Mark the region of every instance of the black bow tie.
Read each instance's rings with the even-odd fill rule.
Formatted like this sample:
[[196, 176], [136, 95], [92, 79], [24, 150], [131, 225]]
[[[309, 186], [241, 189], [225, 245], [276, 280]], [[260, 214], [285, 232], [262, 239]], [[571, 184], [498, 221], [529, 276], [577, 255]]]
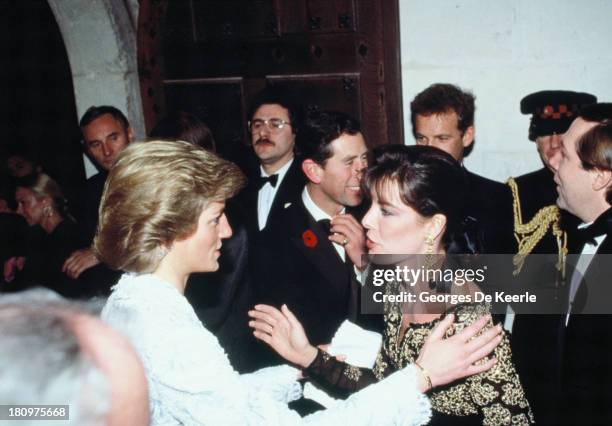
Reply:
[[330, 219], [322, 219], [317, 221], [317, 223], [325, 230], [326, 234], [331, 234], [331, 223]]
[[596, 222], [588, 226], [576, 230], [576, 235], [579, 240], [585, 244], [588, 243], [596, 246], [596, 242], [595, 238], [606, 234], [606, 228], [602, 222]]
[[585, 243], [596, 244], [595, 238], [606, 235], [612, 235], [612, 207], [603, 213], [590, 225], [576, 230], [575, 235], [578, 242], [583, 244]]
[[266, 176], [259, 176], [256, 182], [257, 188], [260, 189], [267, 183], [270, 183], [271, 187], [276, 187], [276, 186], [278, 179], [278, 174], [273, 174], [273, 175], [265, 177]]

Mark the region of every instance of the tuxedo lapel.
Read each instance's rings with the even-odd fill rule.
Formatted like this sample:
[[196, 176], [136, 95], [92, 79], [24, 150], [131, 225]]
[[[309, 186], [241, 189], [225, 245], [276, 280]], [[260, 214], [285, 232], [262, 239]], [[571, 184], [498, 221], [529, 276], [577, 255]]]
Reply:
[[[343, 262], [338, 253], [333, 246], [322, 226], [315, 221], [309, 214], [304, 206], [302, 200], [297, 200], [298, 205], [294, 212], [299, 213], [292, 218], [295, 222], [291, 228], [297, 231], [291, 238], [291, 243], [302, 253], [304, 257], [317, 271], [321, 276], [325, 277], [329, 290], [334, 289], [342, 295], [345, 294], [347, 279], [347, 265]], [[308, 237], [309, 232], [314, 233], [315, 239], [305, 241]]]
[[[282, 211], [286, 208], [288, 203], [292, 204], [301, 194], [301, 192], [305, 184], [305, 178], [301, 169], [301, 159], [295, 158], [292, 163], [279, 187], [278, 191], [275, 195], [268, 218], [268, 223], [275, 220]], [[255, 199], [255, 206], [257, 202], [257, 196]]]
[[572, 313], [604, 313], [610, 310], [612, 304], [611, 300], [612, 292], [611, 277], [612, 267], [609, 256], [612, 252], [612, 235], [608, 234], [598, 248], [597, 252], [589, 264], [580, 282], [572, 306]]

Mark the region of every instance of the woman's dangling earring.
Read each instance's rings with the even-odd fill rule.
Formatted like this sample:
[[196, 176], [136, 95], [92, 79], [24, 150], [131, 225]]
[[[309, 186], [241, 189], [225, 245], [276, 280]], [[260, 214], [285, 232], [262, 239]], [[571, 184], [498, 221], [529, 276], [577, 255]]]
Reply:
[[49, 206], [45, 206], [43, 210], [43, 214], [46, 218], [50, 218], [51, 217], [53, 213], [51, 207]]
[[[434, 264], [434, 257], [433, 250], [434, 240], [432, 236], [428, 235], [425, 240], [426, 247], [425, 260], [425, 272], [427, 273]], [[436, 286], [435, 280], [429, 279], [428, 285], [430, 289], [434, 289]]]

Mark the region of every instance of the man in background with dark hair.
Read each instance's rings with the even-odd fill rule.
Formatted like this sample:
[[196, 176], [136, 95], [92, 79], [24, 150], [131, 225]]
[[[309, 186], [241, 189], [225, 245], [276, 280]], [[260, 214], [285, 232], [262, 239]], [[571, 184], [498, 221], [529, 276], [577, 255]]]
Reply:
[[[411, 120], [416, 144], [433, 146], [448, 153], [461, 163], [466, 155], [472, 150], [475, 137], [474, 116], [475, 109], [474, 96], [454, 85], [437, 83], [430, 86], [415, 97], [411, 103]], [[466, 215], [478, 221], [478, 231], [483, 253], [503, 253], [507, 251], [505, 234], [509, 234], [510, 217], [505, 212], [509, 204], [510, 194], [507, 187], [502, 184], [466, 170], [469, 187], [469, 197], [466, 201]]]
[[305, 183], [299, 159], [295, 161], [295, 140], [299, 125], [297, 111], [289, 94], [275, 88], [268, 88], [257, 96], [250, 110], [248, 127], [250, 135], [250, 143], [259, 162], [258, 170], [248, 174], [249, 184], [239, 196], [240, 203], [243, 207], [247, 228], [252, 236], [257, 236], [268, 224], [277, 222], [279, 213], [286, 207], [291, 204]]
[[[97, 225], [98, 215], [98, 210], [105, 182], [109, 171], [121, 152], [133, 139], [133, 131], [125, 115], [118, 109], [112, 106], [92, 106], [85, 113], [79, 123], [82, 132], [84, 150], [100, 169], [98, 173], [87, 180], [85, 190], [81, 201], [83, 205], [83, 214], [79, 221], [85, 241], [93, 241]], [[96, 266], [100, 263], [94, 253], [92, 248], [88, 246], [75, 252], [65, 261], [64, 270], [71, 278], [77, 279], [84, 271]], [[112, 274], [99, 279], [102, 281], [112, 280]], [[107, 282], [109, 287], [115, 282]]]
[[216, 152], [216, 144], [210, 128], [195, 115], [185, 111], [178, 110], [170, 113], [157, 122], [155, 126], [148, 136], [153, 139], [176, 139], [186, 141], [192, 143], [210, 151]]
[[[266, 230], [264, 243], [259, 251], [253, 254], [256, 258], [256, 302], [269, 304], [279, 307], [285, 303], [301, 322], [311, 342], [318, 345], [328, 343], [344, 319], [356, 316], [358, 287], [355, 266], [361, 266], [361, 256], [365, 251], [365, 236], [362, 226], [349, 210], [361, 205], [363, 197], [360, 185], [363, 172], [367, 165], [367, 148], [358, 122], [345, 114], [332, 112], [321, 112], [310, 117], [298, 134], [298, 143], [304, 156], [300, 166], [308, 180], [293, 203], [284, 210], [277, 221]], [[282, 363], [270, 350], [266, 363]]]
[[2, 266], [3, 273], [0, 277], [0, 292], [10, 291], [6, 284], [12, 281], [16, 273], [23, 268], [25, 256], [27, 252], [27, 248], [37, 243], [34, 240], [38, 237], [38, 233], [32, 233], [33, 229], [27, 225], [27, 223], [23, 217], [15, 212], [15, 202], [14, 198], [15, 190], [13, 183], [9, 179], [8, 175], [4, 175], [2, 170], [0, 170], [0, 242], [0, 266]]
[[608, 354], [612, 340], [612, 293], [610, 283], [612, 268], [609, 256], [612, 252], [612, 103], [601, 103], [584, 107], [561, 139], [561, 149], [550, 159], [550, 164], [555, 172], [554, 179], [557, 185], [559, 207], [573, 214], [583, 222], [577, 233], [570, 235], [570, 242], [574, 253], [579, 253], [575, 268], [569, 274], [568, 298], [569, 306], [565, 315], [561, 381], [564, 398], [558, 405], [560, 413], [558, 424], [612, 424], [612, 388], [610, 384], [612, 368]]

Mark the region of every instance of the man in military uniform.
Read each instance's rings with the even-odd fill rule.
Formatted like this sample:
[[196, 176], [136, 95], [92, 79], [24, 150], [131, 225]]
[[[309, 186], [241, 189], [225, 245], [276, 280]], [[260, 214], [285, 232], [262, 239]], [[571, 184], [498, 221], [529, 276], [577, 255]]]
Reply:
[[[550, 254], [557, 253], [561, 256], [566, 243], [565, 231], [575, 226], [579, 222], [574, 216], [566, 212], [560, 213], [555, 203], [557, 198], [556, 184], [553, 179], [553, 171], [550, 165], [550, 160], [560, 148], [561, 135], [567, 130], [582, 106], [596, 102], [596, 97], [590, 94], [567, 91], [541, 91], [528, 95], [522, 99], [520, 106], [522, 114], [532, 114], [529, 130], [529, 139], [535, 142], [544, 167], [536, 171], [514, 178], [510, 178], [508, 183], [513, 193], [514, 231], [518, 246], [516, 253], [520, 255], [535, 254]], [[520, 268], [520, 263], [517, 267], [517, 273]]]
[[[576, 217], [565, 211], [560, 211], [556, 204], [558, 194], [550, 161], [561, 148], [561, 135], [566, 132], [582, 106], [597, 102], [594, 95], [569, 91], [540, 91], [524, 97], [520, 105], [522, 114], [532, 114], [529, 130], [529, 139], [535, 142], [543, 165], [542, 169], [514, 178], [510, 178], [508, 182], [512, 192], [514, 221], [513, 226], [516, 243], [513, 274], [518, 278], [517, 284], [528, 287], [541, 287], [548, 295], [564, 286], [565, 274], [565, 256], [568, 252], [567, 241], [567, 232], [575, 228], [580, 221]], [[536, 311], [534, 315], [517, 315], [512, 326], [512, 341], [515, 362], [537, 422], [543, 424], [555, 424], [558, 398], [553, 395], [559, 384], [555, 382], [560, 366], [559, 330], [561, 318], [555, 315], [539, 315]], [[551, 254], [545, 259], [540, 255]]]

